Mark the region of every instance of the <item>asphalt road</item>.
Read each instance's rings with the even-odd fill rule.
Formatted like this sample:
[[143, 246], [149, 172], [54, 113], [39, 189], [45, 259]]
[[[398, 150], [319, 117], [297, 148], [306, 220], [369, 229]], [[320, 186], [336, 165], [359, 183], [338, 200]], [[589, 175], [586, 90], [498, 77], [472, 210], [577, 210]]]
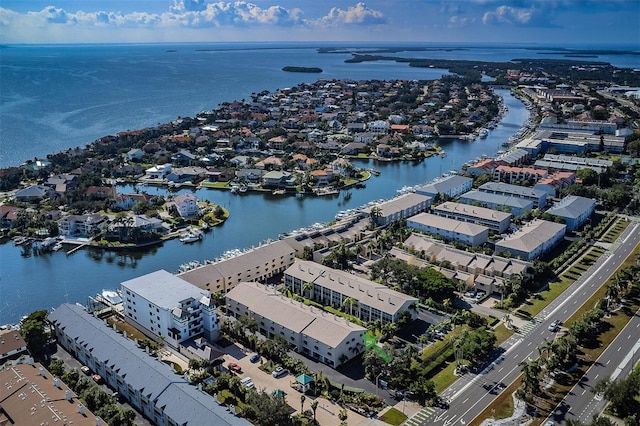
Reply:
[[556, 408], [549, 418], [557, 424], [563, 423], [567, 418], [576, 419], [583, 423], [587, 423], [591, 421], [594, 414], [600, 413], [604, 408], [606, 404], [602, 397], [593, 393], [592, 388], [597, 382], [607, 377], [614, 379], [619, 379], [627, 376], [640, 357], [640, 309], [625, 327], [585, 374]]
[[[520, 363], [530, 358], [534, 359], [538, 357], [537, 349], [546, 339], [553, 340], [556, 334], [548, 330], [549, 324], [555, 320], [565, 321], [581, 306], [586, 302], [593, 292], [606, 282], [633, 250], [640, 241], [640, 224], [632, 223], [623, 233], [609, 252], [604, 255], [579, 279], [570, 286], [565, 292], [548, 306], [528, 324], [523, 327], [493, 352], [491, 362], [485, 366], [481, 366], [482, 370], [465, 374], [440, 395], [450, 403], [450, 408], [446, 411], [439, 409], [431, 410], [426, 417], [421, 417], [419, 424], [440, 425], [448, 426], [455, 425], [464, 425], [470, 422], [491, 403], [502, 390], [516, 379], [520, 373]], [[636, 343], [630, 340], [623, 347], [629, 349]]]

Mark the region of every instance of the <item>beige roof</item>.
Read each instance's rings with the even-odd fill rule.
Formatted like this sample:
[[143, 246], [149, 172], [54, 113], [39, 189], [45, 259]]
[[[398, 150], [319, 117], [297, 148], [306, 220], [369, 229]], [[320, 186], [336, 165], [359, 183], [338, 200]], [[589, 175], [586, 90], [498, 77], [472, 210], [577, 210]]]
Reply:
[[460, 221], [427, 213], [420, 213], [409, 218], [408, 220], [424, 225], [438, 228], [443, 230], [460, 234], [473, 236], [478, 235], [488, 230], [488, 228], [484, 226]]
[[22, 348], [26, 349], [26, 344], [19, 331], [17, 330], [2, 330], [0, 333], [0, 360], [4, 356], [1, 354], [7, 354], [14, 351], [18, 350]]
[[417, 303], [418, 299], [393, 290], [383, 285], [341, 270], [332, 269], [310, 261], [296, 259], [295, 263], [285, 271], [285, 274], [299, 279], [303, 281], [316, 284], [357, 300], [362, 304], [372, 307], [393, 316], [399, 311], [407, 308], [409, 304]]
[[[433, 198], [428, 196], [415, 193], [408, 193], [376, 205], [381, 209], [383, 217], [389, 216], [396, 213], [404, 211], [423, 202], [428, 202]], [[362, 210], [366, 213], [370, 213], [372, 206]]]
[[362, 333], [366, 332], [365, 328], [350, 322], [345, 319], [309, 306], [286, 297], [271, 287], [256, 283], [243, 282], [227, 293], [226, 297], [245, 306], [252, 312], [283, 326], [296, 333], [302, 333], [310, 337], [323, 342], [333, 347], [337, 346], [353, 332]]
[[[0, 371], [0, 405], [3, 411], [0, 415], [0, 423], [4, 424], [8, 417], [12, 420], [9, 424], [24, 425], [54, 424], [97, 425], [96, 418], [88, 408], [84, 407], [84, 414], [80, 413], [78, 407], [81, 402], [75, 393], [60, 379], [55, 385], [53, 375], [36, 362], [34, 365], [22, 364], [11, 366]], [[68, 395], [71, 400], [67, 400]]]
[[496, 271], [508, 276], [514, 274], [521, 273], [525, 273], [527, 268], [531, 266], [530, 262], [525, 261], [518, 259], [508, 259], [503, 257], [469, 252], [457, 249], [444, 243], [421, 234], [413, 233], [404, 241], [404, 246], [419, 252], [424, 250], [426, 260], [430, 261], [434, 260], [441, 261], [447, 260], [453, 265], [466, 265], [470, 270], [478, 268], [485, 273]]
[[511, 214], [487, 208], [447, 201], [433, 208], [434, 211], [440, 211], [453, 214], [458, 214], [470, 216], [485, 220], [500, 222], [509, 218]]
[[275, 241], [275, 242], [261, 246], [232, 258], [223, 260], [178, 274], [179, 277], [186, 281], [199, 287], [203, 287], [219, 279], [234, 277], [251, 269], [255, 269], [256, 265], [261, 265], [272, 260], [281, 257], [288, 259], [294, 255], [294, 250], [285, 241]]
[[535, 219], [513, 234], [508, 236], [500, 241], [496, 243], [496, 248], [501, 247], [526, 252], [534, 251], [536, 248], [549, 240], [559, 232], [566, 228], [566, 225], [538, 219]]

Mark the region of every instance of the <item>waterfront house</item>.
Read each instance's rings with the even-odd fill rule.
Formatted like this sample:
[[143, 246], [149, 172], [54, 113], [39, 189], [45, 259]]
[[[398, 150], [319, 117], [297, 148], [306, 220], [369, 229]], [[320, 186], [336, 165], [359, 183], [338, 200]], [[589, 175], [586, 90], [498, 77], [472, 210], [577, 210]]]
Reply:
[[364, 340], [365, 328], [336, 315], [286, 297], [272, 287], [256, 283], [242, 282], [226, 294], [227, 313], [236, 318], [243, 315], [248, 315], [256, 320], [259, 333], [272, 339], [275, 335], [282, 335], [296, 351], [334, 368], [361, 354], [365, 350]]
[[135, 205], [142, 202], [146, 202], [148, 203], [152, 200], [153, 196], [145, 193], [132, 193], [128, 194], [120, 194], [116, 195], [115, 200], [114, 206], [123, 210], [129, 210]]
[[[223, 426], [241, 426], [250, 425], [247, 421], [230, 413], [224, 406], [215, 402], [211, 396], [200, 390], [184, 376], [175, 374], [175, 370], [165, 363], [159, 362], [138, 346], [135, 340], [130, 339], [108, 326], [101, 320], [86, 312], [81, 306], [74, 304], [63, 304], [50, 313], [48, 318], [58, 343], [82, 363], [101, 376], [109, 387], [115, 390], [134, 408], [158, 426], [213, 424]], [[149, 306], [140, 304], [136, 309], [149, 311]]]
[[58, 221], [58, 229], [60, 235], [69, 236], [79, 235], [80, 236], [91, 236], [104, 230], [108, 223], [108, 217], [96, 213], [91, 214], [75, 215], [69, 215], [64, 217]]
[[0, 205], [0, 228], [9, 228], [13, 227], [16, 220], [19, 212], [23, 210], [23, 208], [14, 206]]
[[171, 164], [165, 163], [166, 164], [157, 165], [145, 170], [146, 179], [155, 180], [161, 180], [165, 179], [167, 175], [171, 172], [172, 168]]
[[196, 196], [192, 194], [181, 194], [174, 197], [172, 201], [167, 203], [167, 208], [174, 205], [180, 217], [187, 218], [195, 216], [200, 213], [200, 208], [198, 204], [198, 200]]
[[236, 179], [242, 181], [246, 181], [254, 183], [257, 183], [261, 181], [264, 173], [264, 171], [260, 169], [254, 168], [244, 168], [235, 172]]
[[167, 180], [171, 182], [180, 183], [188, 181], [198, 181], [203, 179], [207, 175], [207, 170], [201, 167], [175, 167], [167, 176]]
[[95, 200], [103, 200], [107, 198], [111, 197], [115, 198], [116, 194], [116, 187], [112, 186], [89, 186], [85, 192], [85, 197]]
[[293, 177], [292, 173], [284, 171], [272, 171], [265, 173], [262, 177], [262, 184], [266, 187], [274, 187], [278, 188], [293, 185]]

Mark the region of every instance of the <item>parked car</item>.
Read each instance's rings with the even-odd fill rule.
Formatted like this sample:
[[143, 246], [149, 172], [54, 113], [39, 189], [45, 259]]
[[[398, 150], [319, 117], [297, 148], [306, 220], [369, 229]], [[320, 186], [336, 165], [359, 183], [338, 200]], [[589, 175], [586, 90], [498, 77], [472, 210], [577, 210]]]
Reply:
[[82, 366], [80, 369], [83, 374], [88, 375], [90, 374], [90, 370], [89, 367], [85, 366]]
[[237, 364], [233, 362], [230, 362], [228, 365], [228, 369], [237, 373], [242, 373], [242, 371], [241, 367]]
[[246, 377], [240, 381], [241, 385], [242, 385], [248, 389], [251, 389], [255, 387], [255, 386], [250, 377]]
[[273, 369], [272, 375], [274, 378], [278, 378], [280, 377], [288, 374], [288, 370], [287, 370], [280, 366], [278, 366], [274, 371]]
[[259, 359], [261, 358], [260, 354], [256, 353], [250, 357], [250, 361], [253, 363], [256, 363], [261, 360]]
[[102, 377], [98, 374], [95, 374], [91, 376], [91, 377], [94, 382], [98, 384], [102, 384], [104, 381]]

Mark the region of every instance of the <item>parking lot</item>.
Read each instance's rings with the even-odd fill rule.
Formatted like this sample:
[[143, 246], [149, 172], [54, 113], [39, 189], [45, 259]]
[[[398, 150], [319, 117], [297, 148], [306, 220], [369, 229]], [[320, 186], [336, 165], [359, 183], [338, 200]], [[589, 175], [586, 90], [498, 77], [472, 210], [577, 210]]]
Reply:
[[[277, 378], [273, 377], [271, 372], [265, 372], [259, 369], [259, 366], [266, 361], [263, 357], [259, 362], [253, 363], [249, 359], [256, 353], [235, 345], [224, 349], [229, 353], [224, 355], [224, 366], [227, 367], [230, 362], [238, 365], [242, 369], [242, 373], [238, 373], [238, 378], [243, 379], [250, 377], [257, 391], [263, 391], [269, 394], [275, 390], [280, 389], [286, 393], [285, 399], [288, 404], [294, 410], [292, 414], [299, 413], [301, 408], [301, 398], [302, 393], [291, 387], [291, 383], [295, 383], [295, 377], [290, 373]], [[314, 397], [312, 393], [308, 393], [304, 404], [305, 410], [309, 410], [314, 399], [318, 401], [318, 407], [316, 411], [316, 418], [320, 425], [334, 425], [339, 424], [338, 414], [341, 408], [340, 406], [322, 397]], [[358, 425], [373, 424], [371, 420], [359, 415], [355, 412], [348, 410], [348, 423], [351, 425]]]

